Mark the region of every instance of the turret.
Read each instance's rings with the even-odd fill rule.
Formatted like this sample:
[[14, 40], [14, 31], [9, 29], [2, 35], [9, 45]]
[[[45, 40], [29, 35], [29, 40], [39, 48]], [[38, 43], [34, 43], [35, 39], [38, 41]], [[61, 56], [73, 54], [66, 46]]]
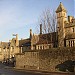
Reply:
[[60, 3], [60, 4], [57, 9], [56, 11], [57, 17], [57, 23], [58, 27], [57, 25], [58, 29], [58, 43], [59, 47], [64, 47], [64, 42], [65, 34], [65, 30], [64, 25], [65, 27], [65, 21], [67, 21], [67, 14], [66, 16], [67, 12], [65, 8], [61, 2]]
[[72, 16], [68, 16], [68, 22], [72, 22], [72, 21], [74, 17]]

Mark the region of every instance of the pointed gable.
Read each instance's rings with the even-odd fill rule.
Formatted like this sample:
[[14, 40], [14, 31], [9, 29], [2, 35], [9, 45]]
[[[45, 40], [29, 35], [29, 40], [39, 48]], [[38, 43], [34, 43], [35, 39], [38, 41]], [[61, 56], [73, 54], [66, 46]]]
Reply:
[[57, 13], [62, 11], [67, 12], [65, 8], [61, 2], [60, 3], [60, 4], [57, 9], [56, 12]]

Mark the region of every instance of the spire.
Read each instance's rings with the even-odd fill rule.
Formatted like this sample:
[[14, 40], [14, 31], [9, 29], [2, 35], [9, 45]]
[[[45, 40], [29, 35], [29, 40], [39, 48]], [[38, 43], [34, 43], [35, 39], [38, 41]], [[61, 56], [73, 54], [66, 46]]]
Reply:
[[57, 13], [62, 11], [67, 12], [65, 8], [61, 2], [60, 3], [60, 4], [57, 9], [56, 12]]

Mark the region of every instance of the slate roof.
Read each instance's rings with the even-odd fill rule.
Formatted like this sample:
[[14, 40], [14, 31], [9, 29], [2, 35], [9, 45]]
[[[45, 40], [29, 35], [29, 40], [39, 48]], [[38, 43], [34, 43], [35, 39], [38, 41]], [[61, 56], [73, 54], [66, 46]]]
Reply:
[[39, 40], [36, 44], [36, 45], [41, 44], [49, 44], [54, 42], [57, 41], [56, 38], [56, 32], [52, 32], [54, 33], [43, 34], [39, 35]]
[[60, 4], [57, 9], [56, 12], [57, 13], [63, 11], [67, 12], [65, 8], [61, 2], [60, 3]]
[[66, 35], [65, 39], [75, 39], [75, 33], [71, 34]]
[[31, 40], [29, 39], [22, 39], [24, 40], [19, 40], [19, 46], [23, 46], [21, 47], [27, 46], [31, 46]]
[[8, 47], [8, 42], [1, 42], [0, 47], [4, 47], [2, 48]]
[[71, 20], [73, 21], [69, 23], [65, 23], [65, 28], [74, 27], [75, 25], [75, 18]]

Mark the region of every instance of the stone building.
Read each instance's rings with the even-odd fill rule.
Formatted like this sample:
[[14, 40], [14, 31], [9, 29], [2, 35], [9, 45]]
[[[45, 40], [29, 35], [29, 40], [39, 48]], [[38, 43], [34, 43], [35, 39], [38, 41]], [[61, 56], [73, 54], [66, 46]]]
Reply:
[[[38, 35], [38, 41], [37, 42], [33, 44], [33, 50], [38, 50], [43, 49], [41, 50], [46, 49], [51, 49], [49, 48], [57, 47], [57, 41], [56, 36], [56, 32], [52, 33], [42, 34]], [[33, 38], [32, 40], [34, 40]], [[53, 39], [53, 37], [54, 37], [54, 38]]]
[[67, 11], [61, 2], [60, 3], [57, 9], [56, 8], [57, 22], [57, 32], [48, 33], [46, 34], [42, 34], [42, 24], [40, 24], [40, 34], [37, 35], [32, 33], [32, 29], [30, 29], [30, 37], [26, 39], [24, 39], [18, 40], [18, 35], [16, 35], [16, 38], [14, 38], [8, 42], [1, 42], [0, 47], [0, 55], [1, 59], [2, 59], [14, 56], [16, 52], [17, 53], [22, 53], [23, 51], [23, 53], [28, 50], [41, 50], [48, 49], [56, 47], [74, 47], [75, 45], [75, 18], [71, 16], [68, 16], [67, 18]]
[[30, 49], [31, 49], [31, 42], [30, 38], [26, 39], [23, 39], [19, 40], [19, 45], [20, 53], [21, 53]]
[[[58, 42], [57, 42], [57, 32], [47, 33], [47, 34], [42, 34], [42, 30], [40, 30], [41, 31], [39, 35], [36, 35], [36, 34], [32, 34], [32, 30], [30, 29], [30, 38], [27, 39], [21, 39], [21, 40], [19, 40], [19, 48], [20, 48], [20, 51], [21, 53], [27, 50], [40, 50], [41, 49], [43, 50], [43, 49], [49, 49], [49, 48], [57, 47], [57, 44]], [[41, 24], [40, 27], [42, 27]], [[42, 28], [41, 28], [42, 29]]]
[[4, 61], [8, 59], [9, 58], [10, 58], [14, 57], [16, 53], [19, 53], [19, 45], [18, 34], [14, 35], [16, 36], [16, 38], [12, 38], [9, 42], [1, 42], [0, 45], [0, 61], [3, 61], [4, 59]]
[[14, 35], [12, 35], [16, 37], [11, 39], [13, 40], [10, 40], [8, 45], [10, 49], [10, 58], [15, 56], [15, 54], [20, 52], [19, 47], [19, 45], [18, 34]]
[[[42, 27], [40, 24], [40, 34], [38, 35], [32, 34], [32, 30], [30, 30], [30, 37], [29, 39], [21, 40], [20, 39], [19, 45], [21, 44], [22, 50], [23, 52], [23, 47], [25, 47], [25, 48], [24, 51], [25, 49], [24, 53], [22, 53], [16, 54], [16, 68], [28, 69], [37, 70], [51, 71], [51, 72], [53, 71], [54, 72], [56, 71], [55, 67], [59, 64], [61, 64], [66, 61], [68, 60], [72, 60], [75, 61], [75, 21], [74, 17], [70, 16], [67, 17], [67, 11], [61, 2], [60, 3], [60, 4], [57, 9], [56, 11], [57, 17], [57, 32], [50, 33], [46, 34], [42, 34]], [[54, 47], [58, 47], [59, 48], [54, 48]], [[22, 42], [22, 44], [20, 43]], [[29, 49], [26, 49], [27, 48]]]
[[68, 16], [67, 18], [67, 11], [61, 2], [60, 1], [60, 5], [58, 7], [56, 11], [57, 17], [58, 33], [58, 46], [61, 47], [65, 47], [63, 46], [68, 47], [74, 47], [75, 45], [75, 35], [74, 37], [75, 33], [75, 18], [71, 16]]
[[[21, 48], [22, 49], [24, 50], [22, 51], [29, 49], [33, 50], [37, 49], [35, 50], [43, 49], [47, 49], [55, 47], [71, 47], [75, 46], [75, 18], [71, 16], [68, 16], [67, 18], [67, 10], [66, 9], [61, 2], [60, 3], [57, 9], [56, 8], [57, 22], [57, 32], [48, 33], [46, 34], [42, 34], [42, 24], [40, 24], [40, 34], [38, 35], [32, 34], [32, 30], [30, 28], [30, 38], [22, 40], [21, 39], [19, 43]], [[23, 41], [23, 45], [22, 43]]]
[[26, 39], [23, 39], [19, 40], [19, 45], [20, 53], [25, 52], [23, 51], [31, 50], [31, 43], [32, 45], [31, 41], [33, 34], [32, 33], [32, 29], [30, 29], [30, 37]]
[[[22, 53], [16, 54], [16, 68], [19, 69], [23, 69], [27, 70], [25, 69], [30, 70], [39, 70], [44, 71], [55, 72], [60, 71], [56, 69], [56, 66], [68, 60], [70, 60], [75, 61], [75, 49], [73, 48], [69, 48], [63, 47], [65, 48], [54, 48], [43, 50], [29, 50], [24, 52], [26, 53]], [[68, 71], [67, 68], [66, 71]]]

